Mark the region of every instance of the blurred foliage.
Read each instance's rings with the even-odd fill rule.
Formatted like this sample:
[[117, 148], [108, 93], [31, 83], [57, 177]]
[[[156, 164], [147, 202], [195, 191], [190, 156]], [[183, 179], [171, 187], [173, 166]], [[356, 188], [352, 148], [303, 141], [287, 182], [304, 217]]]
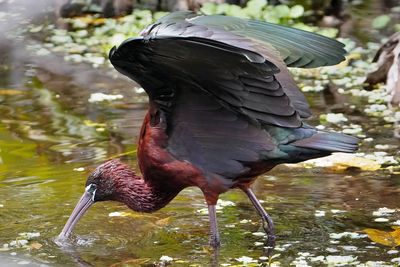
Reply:
[[378, 29], [382, 29], [386, 27], [389, 23], [391, 20], [390, 16], [388, 15], [381, 15], [377, 17], [372, 21], [372, 24], [373, 28]]
[[201, 12], [208, 15], [213, 15], [218, 14], [250, 19], [254, 19], [293, 27], [308, 31], [317, 32], [323, 35], [333, 38], [337, 36], [338, 30], [334, 28], [322, 28], [308, 25], [302, 22], [303, 18], [311, 14], [311, 11], [306, 11], [304, 7], [298, 4], [293, 6], [285, 5], [271, 5], [265, 0], [251, 0], [242, 8], [236, 5], [224, 4], [218, 4], [209, 2], [205, 3], [201, 9]]
[[218, 14], [222, 14], [232, 16], [261, 20], [265, 20], [273, 23], [288, 24], [293, 24], [293, 22], [298, 22], [299, 18], [303, 16], [305, 11], [303, 5], [297, 5], [290, 7], [286, 5], [268, 5], [267, 0], [249, 0], [246, 6], [242, 8], [236, 5], [224, 4], [218, 4], [210, 2], [205, 3], [201, 9], [202, 12], [208, 15]]
[[[91, 63], [95, 68], [106, 62], [104, 59], [108, 54], [108, 52], [113, 46], [118, 45], [124, 40], [131, 37], [138, 36], [141, 30], [156, 20], [169, 13], [166, 12], [157, 12], [153, 13], [148, 10], [140, 10], [136, 9], [129, 15], [118, 18], [101, 18], [97, 15], [88, 15], [84, 17], [69, 18], [61, 20], [67, 24], [68, 30], [56, 29], [53, 24], [45, 28], [39, 27], [33, 27], [30, 29], [31, 33], [37, 33], [47, 29], [50, 34], [48, 34], [46, 47], [55, 52], [62, 52], [66, 54], [65, 59], [74, 62], [86, 62]], [[302, 18], [308, 14], [302, 5], [287, 6], [287, 5], [269, 5], [266, 0], [250, 0], [245, 7], [241, 7], [236, 5], [224, 4], [205, 3], [200, 11], [208, 15], [217, 14], [233, 16], [243, 18], [254, 19], [291, 26], [297, 28], [308, 31], [316, 32], [331, 37], [335, 37], [338, 33], [337, 29], [331, 28], [321, 28], [314, 26], [309, 26], [302, 22]]]

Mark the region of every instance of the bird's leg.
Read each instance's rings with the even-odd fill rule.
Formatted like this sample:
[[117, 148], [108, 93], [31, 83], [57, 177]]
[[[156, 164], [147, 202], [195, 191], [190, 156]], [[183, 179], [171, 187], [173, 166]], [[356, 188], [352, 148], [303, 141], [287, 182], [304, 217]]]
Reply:
[[208, 205], [208, 209], [210, 225], [210, 246], [211, 246], [216, 249], [217, 248], [219, 248], [220, 244], [220, 238], [218, 228], [216, 212], [216, 205]]
[[213, 247], [213, 250], [210, 262], [210, 267], [219, 267], [219, 251], [220, 251], [219, 247]]
[[246, 194], [251, 201], [253, 205], [254, 206], [261, 217], [263, 222], [263, 227], [268, 237], [267, 245], [272, 248], [276, 247], [275, 246], [275, 239], [276, 239], [275, 235], [275, 231], [274, 224], [272, 219], [262, 206], [258, 199], [256, 197], [254, 193], [249, 187], [244, 187], [246, 188], [242, 188], [242, 189]]

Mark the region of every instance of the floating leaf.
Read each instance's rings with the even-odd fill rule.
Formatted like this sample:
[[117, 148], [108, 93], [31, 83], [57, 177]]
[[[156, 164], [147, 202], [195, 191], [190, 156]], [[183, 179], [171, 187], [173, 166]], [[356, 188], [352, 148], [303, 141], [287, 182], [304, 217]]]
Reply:
[[74, 19], [80, 21], [88, 25], [95, 25], [93, 26], [103, 25], [105, 22], [105, 18], [98, 18], [91, 16], [87, 16], [83, 17], [78, 17]]
[[284, 5], [279, 5], [274, 8], [274, 11], [279, 18], [286, 18], [290, 16], [290, 8], [288, 6]]
[[109, 267], [121, 267], [136, 266], [141, 265], [146, 263], [151, 259], [147, 258], [140, 258], [136, 259], [131, 259], [125, 260], [121, 262], [113, 264]]
[[262, 9], [266, 4], [267, 6], [267, 1], [265, 0], [251, 0], [247, 3], [247, 7], [256, 8], [260, 9], [258, 10], [259, 12], [261, 8]]
[[336, 168], [339, 169], [347, 169], [351, 167], [358, 168], [364, 171], [374, 171], [380, 169], [381, 165], [375, 161], [372, 160], [359, 157], [352, 157], [345, 160], [347, 161], [341, 162], [336, 162]]
[[263, 12], [264, 16], [263, 14], [263, 18], [266, 22], [267, 21], [271, 23], [279, 23], [279, 18], [276, 13], [270, 11], [267, 11]]
[[219, 4], [221, 5], [216, 5], [216, 9], [215, 13], [218, 14], [227, 14], [229, 12], [230, 6], [229, 4]]
[[247, 18], [247, 13], [246, 15], [244, 11], [243, 10], [243, 9], [238, 6], [234, 5], [230, 5], [230, 7], [227, 13], [227, 15], [243, 18]]
[[[159, 11], [157, 12], [156, 12], [153, 14], [154, 20], [157, 20], [167, 15], [168, 13], [169, 12]], [[215, 4], [213, 4], [214, 6], [215, 9]], [[206, 2], [205, 4], [207, 4]]]
[[315, 30], [315, 28], [311, 26], [305, 24], [301, 22], [297, 23], [296, 23], [292, 25], [292, 27], [306, 31], [309, 31], [314, 32]]
[[215, 3], [207, 2], [203, 4], [201, 8], [201, 12], [207, 15], [209, 15], [217, 13], [216, 10], [217, 12], [217, 7]]
[[326, 122], [334, 124], [341, 124], [348, 121], [349, 120], [345, 117], [343, 113], [330, 113], [326, 114], [322, 114], [320, 115], [320, 119], [322, 122]]
[[382, 15], [377, 17], [372, 21], [372, 24], [373, 28], [378, 29], [382, 29], [387, 26], [391, 19], [390, 16], [386, 15]]
[[364, 171], [374, 171], [380, 169], [381, 165], [377, 161], [363, 157], [359, 157], [355, 155], [344, 153], [335, 153], [330, 156], [322, 158], [310, 160], [303, 164], [310, 165], [314, 167], [326, 167], [330, 168], [335, 171], [344, 171], [350, 168], [357, 168]]
[[16, 95], [23, 94], [24, 92], [24, 91], [12, 89], [0, 89], [0, 95]]
[[366, 229], [363, 230], [363, 232], [367, 233], [368, 237], [373, 241], [379, 244], [391, 247], [395, 247], [400, 245], [400, 227], [398, 226], [393, 226], [394, 231], [388, 232], [370, 228]]
[[338, 35], [338, 29], [334, 28], [322, 28], [318, 30], [317, 33], [323, 35], [327, 37], [334, 38]]
[[104, 127], [107, 125], [104, 123], [100, 123], [94, 122], [90, 120], [84, 120], [83, 123], [88, 126], [93, 127]]
[[36, 249], [36, 250], [41, 248], [43, 245], [37, 242], [33, 242], [35, 243], [30, 244], [30, 248], [32, 249]]
[[112, 212], [108, 214], [110, 218], [111, 217], [123, 217], [140, 218], [157, 218], [153, 215], [150, 215], [142, 213], [128, 212]]
[[247, 12], [248, 13], [253, 16], [256, 17], [257, 17], [261, 10], [267, 5], [267, 1], [265, 0], [250, 0], [247, 4], [246, 8], [245, 8]]
[[164, 227], [162, 226], [167, 226], [170, 222], [170, 217], [165, 218], [161, 219], [160, 219], [155, 222], [156, 225], [160, 226]]
[[301, 17], [304, 13], [304, 7], [301, 5], [297, 5], [293, 6], [290, 10], [290, 17], [293, 18], [297, 18]]

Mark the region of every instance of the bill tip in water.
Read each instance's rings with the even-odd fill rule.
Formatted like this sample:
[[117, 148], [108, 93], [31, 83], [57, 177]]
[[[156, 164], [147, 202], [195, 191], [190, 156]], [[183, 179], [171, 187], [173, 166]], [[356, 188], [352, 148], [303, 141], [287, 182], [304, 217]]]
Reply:
[[63, 246], [68, 243], [67, 240], [68, 242], [68, 237], [69, 236], [60, 234], [54, 239], [54, 243], [59, 246]]
[[94, 202], [94, 195], [96, 191], [96, 186], [91, 184], [91, 185], [87, 186], [85, 192], [82, 196], [78, 202], [69, 218], [61, 232], [56, 239], [57, 242], [65, 243], [65, 242], [69, 237], [71, 235], [72, 231], [79, 220]]

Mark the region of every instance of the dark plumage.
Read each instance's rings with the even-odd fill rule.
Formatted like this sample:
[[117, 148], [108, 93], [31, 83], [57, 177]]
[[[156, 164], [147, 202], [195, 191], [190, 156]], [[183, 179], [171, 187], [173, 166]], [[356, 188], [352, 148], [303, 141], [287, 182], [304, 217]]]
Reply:
[[67, 237], [82, 213], [95, 201], [112, 200], [121, 201], [136, 211], [151, 212], [165, 206], [185, 187], [198, 186], [204, 193], [209, 209], [211, 229], [211, 244], [217, 246], [219, 242], [216, 220], [215, 207], [219, 195], [233, 188], [240, 188], [246, 193], [266, 224], [265, 228], [270, 237], [270, 245], [274, 243], [274, 231], [272, 221], [249, 187], [256, 177], [281, 163], [292, 163], [328, 155], [334, 152], [352, 152], [357, 149], [358, 139], [343, 134], [320, 131], [303, 123], [302, 119], [311, 115], [307, 102], [289, 73], [287, 67], [316, 67], [336, 64], [344, 59], [343, 45], [336, 41], [316, 34], [263, 22], [220, 16], [203, 16], [188, 12], [174, 12], [142, 31], [142, 37], [129, 39], [110, 51], [110, 61], [118, 71], [139, 83], [149, 95], [149, 111], [143, 123], [138, 151], [139, 165], [144, 178], [135, 175], [127, 166], [117, 161], [105, 162], [88, 178], [86, 192], [59, 237]]

